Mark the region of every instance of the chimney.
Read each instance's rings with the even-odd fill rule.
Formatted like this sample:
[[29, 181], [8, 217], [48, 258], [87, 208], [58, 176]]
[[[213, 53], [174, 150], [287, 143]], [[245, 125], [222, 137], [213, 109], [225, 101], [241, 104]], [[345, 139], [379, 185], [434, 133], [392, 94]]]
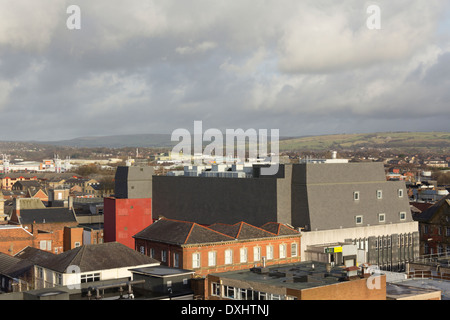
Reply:
[[69, 210], [73, 210], [73, 198], [74, 197], [70, 196], [68, 198], [68, 206]]
[[14, 212], [15, 212], [17, 217], [19, 218], [20, 216], [20, 200], [19, 198], [15, 198], [14, 201]]

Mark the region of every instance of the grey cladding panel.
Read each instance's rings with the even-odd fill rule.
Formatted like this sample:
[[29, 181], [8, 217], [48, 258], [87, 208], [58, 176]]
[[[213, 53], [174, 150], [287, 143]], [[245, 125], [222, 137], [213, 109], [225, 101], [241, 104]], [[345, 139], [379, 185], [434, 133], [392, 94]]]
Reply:
[[169, 218], [197, 222], [201, 224], [224, 223], [236, 223], [242, 221], [258, 226], [268, 222], [277, 221], [277, 179], [225, 178], [185, 177], [155, 176], [153, 180], [153, 217], [163, 216]]

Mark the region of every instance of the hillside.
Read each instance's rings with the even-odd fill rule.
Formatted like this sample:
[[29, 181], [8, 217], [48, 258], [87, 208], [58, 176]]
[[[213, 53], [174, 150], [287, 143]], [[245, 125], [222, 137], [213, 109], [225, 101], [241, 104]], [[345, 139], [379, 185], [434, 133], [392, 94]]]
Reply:
[[280, 141], [280, 151], [323, 151], [334, 150], [338, 151], [343, 150], [355, 150], [363, 148], [368, 149], [394, 149], [398, 152], [429, 152], [450, 153], [450, 132], [385, 132], [383, 133], [361, 134], [343, 134], [316, 136], [312, 136], [288, 139]]

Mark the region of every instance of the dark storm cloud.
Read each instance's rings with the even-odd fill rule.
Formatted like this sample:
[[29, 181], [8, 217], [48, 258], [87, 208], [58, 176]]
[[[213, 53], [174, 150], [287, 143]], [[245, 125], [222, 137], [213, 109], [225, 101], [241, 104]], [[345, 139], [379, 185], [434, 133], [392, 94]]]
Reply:
[[[282, 135], [295, 135], [394, 130], [448, 130], [448, 79], [450, 42], [441, 32], [449, 16], [442, 14], [445, 5], [438, 1], [380, 1], [382, 30], [369, 30], [366, 25], [368, 1], [348, 0], [343, 2], [317, 1], [201, 1], [91, 1], [50, 1], [46, 7], [20, 0], [0, 8], [0, 109], [4, 131], [0, 139], [66, 139], [78, 136], [141, 133], [170, 133], [177, 128], [192, 128], [194, 120], [202, 120], [205, 128], [279, 128]], [[66, 26], [68, 4], [77, 4], [81, 9], [81, 30], [69, 30]], [[22, 130], [14, 130], [19, 119]]]

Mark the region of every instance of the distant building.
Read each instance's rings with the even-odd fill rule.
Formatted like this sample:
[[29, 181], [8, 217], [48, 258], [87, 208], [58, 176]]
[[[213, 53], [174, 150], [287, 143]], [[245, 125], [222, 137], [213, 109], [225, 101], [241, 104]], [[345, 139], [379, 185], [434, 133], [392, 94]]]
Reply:
[[36, 175], [35, 174], [23, 173], [5, 173], [1, 175], [0, 174], [1, 182], [1, 188], [5, 190], [12, 190], [12, 187], [16, 182], [21, 181], [36, 181], [38, 180]]

